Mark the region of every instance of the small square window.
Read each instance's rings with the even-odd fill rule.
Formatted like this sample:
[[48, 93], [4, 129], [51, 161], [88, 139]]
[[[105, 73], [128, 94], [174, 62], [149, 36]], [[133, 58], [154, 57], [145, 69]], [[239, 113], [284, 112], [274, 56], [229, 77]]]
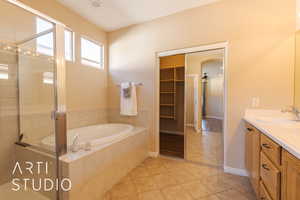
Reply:
[[103, 69], [103, 45], [101, 45], [97, 43], [90, 40], [86, 39], [82, 37], [81, 40], [81, 62], [82, 64], [97, 68], [101, 69], [102, 67]]
[[69, 30], [65, 30], [64, 32], [65, 38], [65, 59], [69, 61], [74, 61], [74, 53], [73, 48], [74, 50], [74, 34], [73, 32]]

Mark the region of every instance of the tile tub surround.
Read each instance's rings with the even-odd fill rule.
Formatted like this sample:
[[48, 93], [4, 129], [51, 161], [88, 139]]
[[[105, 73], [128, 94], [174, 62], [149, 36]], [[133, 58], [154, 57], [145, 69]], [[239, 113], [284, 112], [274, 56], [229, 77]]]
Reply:
[[162, 157], [158, 158], [147, 158], [144, 162], [134, 169], [99, 200], [232, 200], [233, 198], [237, 200], [254, 200], [256, 199], [251, 187], [248, 177], [242, 177], [224, 173], [221, 169], [203, 165], [199, 165], [181, 160], [175, 160]]
[[130, 124], [135, 126], [139, 126], [147, 128], [150, 128], [150, 124], [149, 122], [151, 115], [150, 117], [150, 113], [148, 110], [140, 108], [138, 108], [138, 115], [136, 116], [124, 116], [120, 115], [120, 108], [112, 108], [108, 109], [108, 115], [107, 113], [109, 123], [125, 123]]
[[83, 127], [98, 124], [108, 123], [107, 116], [107, 109], [91, 109], [89, 110], [71, 110], [67, 111], [67, 125], [68, 129], [71, 129]]
[[69, 153], [61, 158], [61, 160], [64, 164], [63, 168], [65, 177], [69, 177], [72, 182], [72, 190], [65, 195], [67, 200], [80, 200], [84, 199], [89, 200], [98, 200], [109, 190], [132, 170], [146, 159], [148, 155], [148, 131], [144, 128], [135, 128], [136, 134], [128, 137], [122, 140], [104, 147], [96, 147], [90, 151], [86, 151], [82, 150], [76, 153]]
[[300, 122], [291, 121], [295, 118], [289, 113], [283, 113], [278, 110], [262, 110], [248, 109], [245, 113], [244, 120], [248, 122], [254, 126], [284, 148], [285, 149], [299, 159], [300, 159]]

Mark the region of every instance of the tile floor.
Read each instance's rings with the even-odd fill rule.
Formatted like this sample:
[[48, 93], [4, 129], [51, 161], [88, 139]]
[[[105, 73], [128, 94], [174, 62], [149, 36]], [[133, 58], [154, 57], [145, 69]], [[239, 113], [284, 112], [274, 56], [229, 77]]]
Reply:
[[256, 199], [250, 185], [248, 178], [227, 174], [226, 174], [220, 169], [203, 165], [199, 165], [184, 161], [159, 157], [161, 158], [149, 158], [133, 170], [107, 193], [104, 198], [104, 200], [254, 200]]
[[187, 127], [186, 130], [186, 160], [207, 164], [218, 166], [222, 166], [223, 164], [223, 154], [224, 156], [223, 149], [224, 149], [223, 144], [223, 136], [222, 132], [203, 131], [202, 133], [199, 133], [195, 131], [195, 129], [191, 127]]

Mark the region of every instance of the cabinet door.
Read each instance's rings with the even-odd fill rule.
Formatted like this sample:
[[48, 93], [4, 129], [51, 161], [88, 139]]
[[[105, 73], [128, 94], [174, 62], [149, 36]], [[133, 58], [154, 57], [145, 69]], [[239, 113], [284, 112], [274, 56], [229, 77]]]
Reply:
[[295, 157], [286, 151], [284, 149], [283, 154], [283, 178], [282, 183], [283, 181], [282, 188], [282, 200], [299, 200], [300, 198], [300, 160]]
[[258, 197], [259, 193], [260, 169], [260, 134], [257, 129], [256, 129], [252, 126], [248, 124], [246, 124], [246, 167], [248, 171], [251, 183], [256, 194]]

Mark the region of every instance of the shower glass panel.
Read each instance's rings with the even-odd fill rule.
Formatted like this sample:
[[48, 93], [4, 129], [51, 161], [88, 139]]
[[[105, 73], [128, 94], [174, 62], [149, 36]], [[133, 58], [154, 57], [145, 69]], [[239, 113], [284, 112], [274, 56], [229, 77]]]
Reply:
[[[25, 42], [19, 45], [18, 60], [18, 76], [19, 96], [20, 132], [24, 138], [21, 141], [47, 151], [55, 152], [55, 123], [53, 115], [56, 106], [55, 93], [55, 64], [53, 54], [53, 32], [50, 32], [33, 39]], [[52, 140], [49, 142], [47, 137], [50, 136]]]
[[[59, 192], [56, 188], [60, 166], [58, 162], [58, 154], [56, 148], [57, 142], [55, 138], [55, 133], [61, 129], [56, 120], [54, 114], [58, 109], [57, 86], [56, 59], [57, 51], [56, 47], [57, 25], [42, 18], [18, 6], [12, 4], [6, 1], [0, 1], [0, 18], [5, 20], [0, 20], [0, 132], [0, 199], [11, 200], [17, 200], [22, 199], [27, 200], [55, 200], [59, 199]], [[44, 25], [38, 28], [38, 21], [42, 19]]]

